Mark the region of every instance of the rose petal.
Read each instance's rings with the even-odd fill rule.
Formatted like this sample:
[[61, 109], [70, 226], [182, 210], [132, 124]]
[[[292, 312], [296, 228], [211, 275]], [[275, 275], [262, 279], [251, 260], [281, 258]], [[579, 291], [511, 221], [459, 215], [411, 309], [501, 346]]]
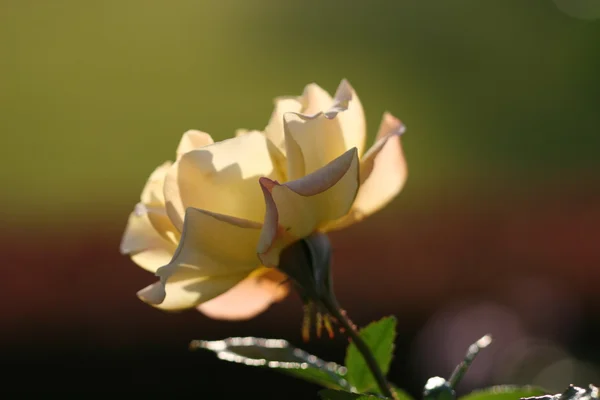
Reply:
[[164, 201], [162, 192], [163, 188], [164, 177], [171, 163], [167, 162], [157, 168], [150, 176], [142, 192], [141, 198], [142, 202], [138, 204], [130, 215], [127, 224], [120, 246], [121, 254], [130, 254], [133, 261], [144, 269], [154, 272], [160, 267], [169, 262], [176, 248], [179, 237], [178, 231], [171, 223], [164, 208]]
[[187, 130], [183, 135], [176, 152], [177, 160], [184, 154], [190, 151], [201, 148], [210, 144], [213, 144], [214, 142], [211, 136], [207, 133], [201, 131], [195, 130]]
[[284, 125], [283, 117], [286, 112], [300, 112], [302, 108], [301, 104], [296, 98], [282, 97], [275, 100], [275, 106], [268, 124], [264, 129], [264, 133], [268, 139], [270, 139], [285, 155]]
[[361, 161], [360, 170], [361, 184], [354, 204], [350, 213], [346, 216], [327, 227], [326, 230], [340, 229], [360, 220], [384, 207], [398, 194], [405, 184], [407, 176], [407, 166], [402, 149], [400, 137], [405, 130], [405, 126], [397, 118], [386, 112], [383, 117], [374, 145], [370, 148]]
[[402, 122], [389, 113], [384, 113], [375, 144], [365, 155], [361, 162], [361, 186], [354, 207], [366, 216], [382, 208], [397, 195], [404, 185], [407, 177], [407, 167], [402, 148], [400, 135], [404, 133], [405, 127]]
[[[180, 243], [170, 263], [158, 269], [156, 275], [160, 277], [161, 286], [152, 286], [143, 290], [139, 295], [143, 300], [165, 309], [180, 309], [193, 307], [220, 295], [230, 289], [260, 266], [255, 250], [260, 234], [261, 224], [254, 222], [192, 208], [188, 208], [185, 217], [185, 222]], [[159, 304], [165, 301], [165, 305]]]
[[130, 216], [121, 243], [120, 248], [121, 254], [130, 254], [133, 261], [141, 267], [151, 272], [156, 272], [156, 270], [170, 261], [177, 246], [178, 234], [167, 216], [145, 210], [140, 204]]
[[283, 157], [273, 144], [263, 135], [257, 132], [250, 132], [246, 134], [185, 153], [170, 169], [165, 180], [164, 190], [168, 215], [178, 229], [182, 227], [185, 210], [189, 207], [204, 209], [212, 212], [255, 221], [262, 221], [264, 214], [264, 203], [259, 189], [256, 185], [257, 177], [266, 176], [275, 179], [284, 179], [280, 166], [283, 162]]
[[173, 164], [170, 162], [165, 162], [153, 171], [147, 181], [142, 191], [141, 198], [141, 202], [146, 205], [163, 205], [164, 201], [163, 188], [166, 175]]
[[[303, 96], [311, 100], [306, 104], [310, 105], [303, 114], [297, 113], [287, 113], [284, 117], [284, 129], [286, 141], [286, 150], [288, 161], [288, 169], [289, 179], [292, 180], [300, 178], [298, 165], [303, 165], [303, 174], [309, 174], [324, 166], [349, 149], [355, 147], [355, 143], [360, 144], [355, 131], [348, 131], [348, 140], [342, 127], [347, 128], [351, 123], [355, 123], [360, 112], [356, 109], [343, 122], [339, 119], [352, 101], [352, 88], [343, 80], [334, 99], [329, 101], [328, 108], [320, 108], [316, 114], [311, 114], [316, 103], [321, 107], [325, 104], [325, 94], [321, 93], [322, 89], [309, 85]], [[347, 142], [353, 145], [347, 147]], [[363, 108], [358, 104], [359, 110]]]
[[259, 314], [264, 311], [273, 303], [281, 300], [289, 293], [289, 284], [283, 282], [287, 279], [285, 275], [276, 269], [262, 267], [253, 273], [230, 290], [220, 296], [198, 306], [198, 310], [213, 319], [234, 320], [242, 320], [249, 319]]
[[357, 151], [354, 147], [322, 168], [300, 179], [286, 183], [282, 185], [267, 178], [261, 178], [260, 183], [264, 193], [266, 208], [264, 223], [258, 248], [259, 256], [264, 265], [272, 267], [278, 266], [279, 252], [293, 241], [306, 236], [348, 213], [355, 199], [359, 184]]
[[198, 277], [197, 273], [194, 269], [181, 266], [170, 274], [169, 280], [165, 285], [160, 281], [153, 284], [141, 290], [137, 293], [138, 297], [143, 301], [160, 309], [168, 311], [179, 311], [195, 307], [199, 303], [218, 296], [236, 285], [245, 278], [248, 274], [237, 274], [226, 276], [221, 276], [212, 278]]
[[366, 139], [366, 122], [363, 107], [356, 93], [348, 81], [344, 79], [340, 84], [337, 90], [335, 97], [339, 99], [349, 98], [346, 112], [338, 113], [337, 120], [341, 127], [344, 139], [346, 149], [357, 147], [359, 157], [361, 157], [364, 151]]
[[[288, 168], [289, 174], [291, 180], [298, 179], [301, 175], [291, 173], [298, 170], [297, 165], [304, 165], [304, 174], [310, 174], [329, 163], [346, 150], [339, 124], [337, 121], [328, 118], [325, 114], [321, 113], [313, 116], [299, 114], [287, 113], [284, 120], [286, 136], [286, 150], [288, 161]], [[296, 145], [297, 149], [290, 148], [290, 145]]]
[[236, 137], [244, 135], [250, 132], [251, 132], [251, 130], [240, 128], [235, 130], [234, 135]]
[[302, 113], [307, 114], [316, 114], [328, 110], [333, 105], [333, 100], [328, 92], [315, 83], [312, 83], [305, 86], [303, 93], [298, 99], [302, 106]]
[[296, 180], [306, 175], [306, 169], [304, 155], [302, 149], [289, 130], [289, 125], [287, 122], [287, 118], [300, 118], [294, 114], [288, 114], [284, 122], [284, 129], [286, 152], [287, 170], [288, 180]]

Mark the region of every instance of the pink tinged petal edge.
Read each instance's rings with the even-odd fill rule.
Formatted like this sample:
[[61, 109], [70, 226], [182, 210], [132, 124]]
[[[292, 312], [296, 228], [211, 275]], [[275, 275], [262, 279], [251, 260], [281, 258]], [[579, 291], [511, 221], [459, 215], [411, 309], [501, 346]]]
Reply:
[[[340, 156], [324, 167], [300, 179], [282, 184], [264, 177], [259, 180], [265, 199], [266, 207], [265, 220], [257, 249], [258, 256], [265, 266], [276, 267], [278, 263], [279, 253], [284, 247], [299, 239], [290, 232], [291, 227], [286, 228], [280, 225], [278, 208], [273, 196], [273, 190], [279, 187], [301, 197], [309, 198], [323, 193], [332, 188], [342, 180], [349, 172], [355, 176], [355, 183], [352, 197], [343, 211], [339, 211], [342, 215], [346, 213], [354, 201], [359, 187], [358, 176], [358, 160], [357, 149], [353, 148]], [[316, 215], [312, 231], [316, 230], [320, 225], [324, 225], [329, 221], [321, 221], [322, 217]], [[321, 210], [328, 215], [338, 212], [338, 210], [328, 210]], [[337, 214], [336, 218], [342, 216]], [[303, 232], [309, 234], [313, 232]]]
[[379, 130], [377, 135], [377, 139], [392, 135], [400, 136], [406, 132], [406, 127], [401, 120], [392, 115], [391, 113], [386, 111], [383, 115]]
[[[381, 152], [387, 147], [392, 146], [396, 154], [401, 160], [403, 164], [405, 164], [400, 141], [400, 136], [404, 134], [406, 130], [405, 125], [398, 119], [388, 112], [385, 112], [383, 116], [375, 142], [362, 159], [360, 173], [361, 185], [369, 178], [376, 164], [378, 164], [378, 158]], [[387, 143], [393, 140], [393, 144]]]
[[303, 196], [312, 196], [325, 191], [335, 185], [347, 172], [353, 162], [358, 156], [356, 148], [352, 148], [325, 166], [304, 177], [284, 184], [286, 186], [295, 192]]

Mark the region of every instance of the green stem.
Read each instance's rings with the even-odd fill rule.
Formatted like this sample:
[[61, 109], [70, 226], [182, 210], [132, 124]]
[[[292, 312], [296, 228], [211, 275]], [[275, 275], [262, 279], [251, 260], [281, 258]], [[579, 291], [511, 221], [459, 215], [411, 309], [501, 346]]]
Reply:
[[368, 346], [360, 336], [353, 323], [341, 309], [335, 300], [328, 304], [324, 304], [328, 312], [341, 324], [344, 329], [344, 333], [355, 345], [361, 354], [374, 378], [377, 383], [382, 394], [387, 397], [397, 400], [397, 397], [379, 366]]

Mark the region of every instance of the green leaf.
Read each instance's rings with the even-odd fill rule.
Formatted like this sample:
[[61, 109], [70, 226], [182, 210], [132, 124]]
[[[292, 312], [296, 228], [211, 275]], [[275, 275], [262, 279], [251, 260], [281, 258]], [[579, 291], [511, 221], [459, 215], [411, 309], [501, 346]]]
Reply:
[[322, 400], [381, 400], [381, 398], [376, 396], [366, 394], [362, 394], [352, 393], [343, 391], [328, 389], [324, 389], [326, 390], [322, 390], [318, 393]]
[[[360, 336], [371, 350], [376, 361], [384, 374], [388, 373], [393, 354], [397, 320], [394, 316], [390, 316], [370, 324], [358, 332]], [[361, 393], [377, 387], [377, 384], [361, 354], [352, 342], [348, 347], [346, 355], [345, 363], [348, 370], [346, 377], [347, 381]]]
[[392, 384], [392, 388], [398, 400], [414, 400], [413, 397], [403, 390], [399, 388]]
[[[319, 396], [320, 396], [322, 400], [344, 400], [348, 399], [371, 400], [381, 400], [382, 397], [373, 395], [352, 393], [336, 390], [326, 389], [319, 392]], [[401, 389], [394, 387], [393, 388], [398, 400], [414, 400], [411, 396]]]
[[527, 397], [540, 396], [546, 394], [544, 390], [540, 388], [532, 386], [524, 386], [503, 385], [499, 386], [495, 386], [480, 390], [477, 390], [459, 398], [459, 400], [518, 400]]
[[216, 341], [209, 341], [195, 340], [190, 343], [190, 349], [205, 349], [215, 352], [220, 359], [247, 365], [271, 368], [329, 388], [353, 390], [353, 388], [344, 377], [347, 368], [332, 362], [326, 362], [300, 349], [290, 345], [287, 341], [279, 339], [267, 339], [251, 337], [234, 337]]

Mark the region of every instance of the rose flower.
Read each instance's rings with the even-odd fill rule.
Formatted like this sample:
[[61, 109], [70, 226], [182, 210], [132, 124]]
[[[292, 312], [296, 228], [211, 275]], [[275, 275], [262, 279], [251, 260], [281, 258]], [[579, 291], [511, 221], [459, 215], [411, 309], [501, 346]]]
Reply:
[[142, 300], [163, 310], [181, 310], [196, 307], [210, 317], [224, 319], [246, 319], [264, 311], [271, 303], [282, 299], [289, 292], [285, 274], [277, 269], [281, 252], [293, 243], [319, 232], [325, 232], [345, 227], [380, 209], [397, 195], [406, 181], [406, 166], [400, 142], [404, 127], [399, 120], [385, 112], [374, 145], [365, 153], [366, 127], [362, 105], [349, 83], [343, 79], [333, 98], [316, 84], [306, 86], [301, 96], [277, 98], [270, 121], [262, 132], [241, 130], [233, 138], [215, 143], [207, 132], [186, 131], [177, 149], [175, 162], [162, 164], [152, 173], [142, 193], [140, 202], [130, 216], [121, 245], [121, 252], [130, 255], [135, 263], [158, 276], [160, 280], [137, 293]]

